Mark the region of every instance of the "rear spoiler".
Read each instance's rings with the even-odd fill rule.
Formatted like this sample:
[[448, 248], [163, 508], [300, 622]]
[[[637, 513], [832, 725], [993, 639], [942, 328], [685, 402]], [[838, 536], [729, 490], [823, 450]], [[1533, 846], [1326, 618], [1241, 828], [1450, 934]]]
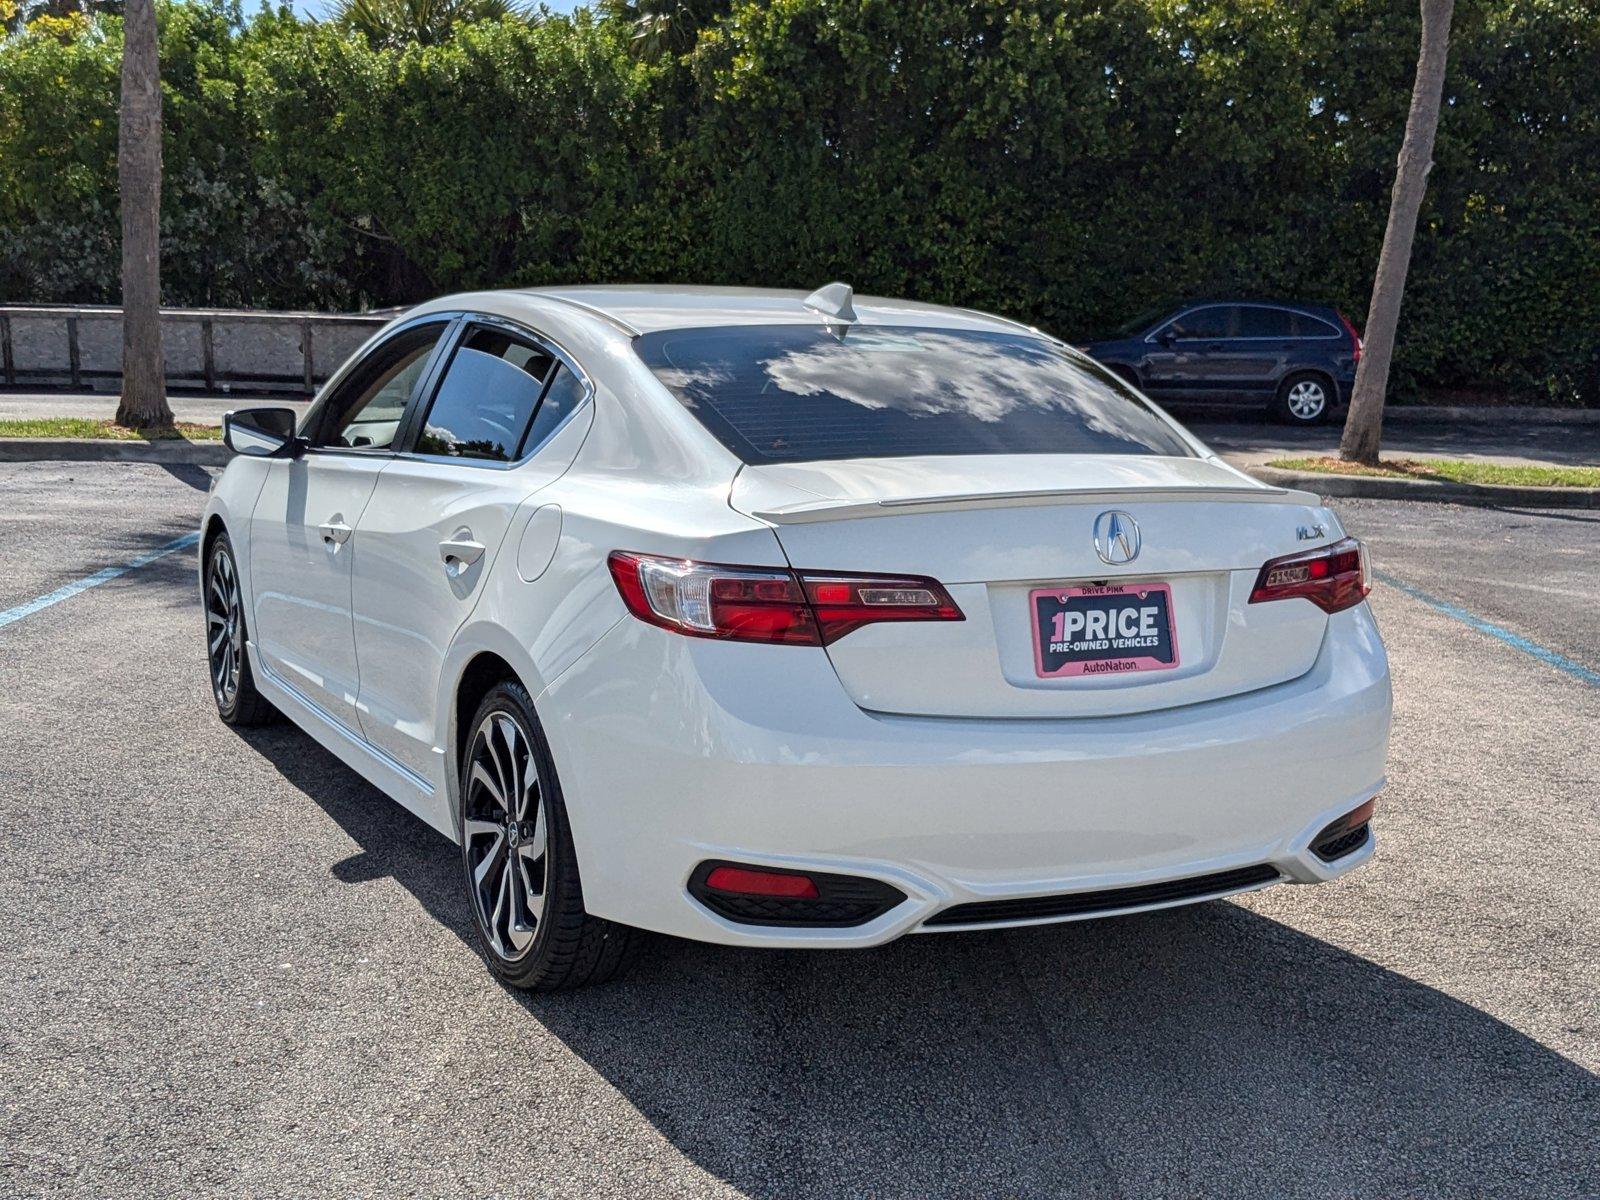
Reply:
[[792, 525], [893, 515], [909, 511], [934, 512], [1049, 504], [1086, 503], [1113, 504], [1135, 498], [1147, 502], [1180, 501], [1223, 497], [1232, 502], [1298, 503], [1319, 506], [1319, 498], [1309, 493], [1262, 484], [1235, 487], [1203, 486], [1172, 486], [1145, 488], [1071, 489], [956, 494], [874, 501], [821, 499], [772, 508], [750, 510], [749, 515], [774, 525]]

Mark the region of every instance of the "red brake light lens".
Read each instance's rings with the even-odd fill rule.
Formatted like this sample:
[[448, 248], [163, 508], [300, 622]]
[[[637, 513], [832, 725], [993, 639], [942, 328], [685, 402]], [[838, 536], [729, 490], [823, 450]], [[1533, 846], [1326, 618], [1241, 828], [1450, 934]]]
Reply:
[[963, 615], [940, 583], [924, 577], [861, 575], [725, 565], [616, 551], [607, 560], [618, 590], [631, 613], [642, 621], [686, 635], [728, 640], [825, 646], [866, 624], [887, 621], [964, 620]]
[[1344, 328], [1351, 338], [1353, 363], [1359, 365], [1363, 349], [1363, 342], [1359, 333], [1349, 318], [1339, 311], [1338, 317]]
[[1360, 602], [1370, 591], [1370, 575], [1365, 547], [1356, 538], [1347, 538], [1325, 547], [1269, 560], [1260, 570], [1249, 602], [1254, 603], [1299, 597], [1307, 599], [1329, 613], [1339, 612]]
[[823, 644], [830, 643], [867, 624], [892, 621], [961, 621], [965, 617], [942, 586], [932, 579], [917, 577], [839, 576], [822, 573], [801, 572], [799, 576], [823, 634]]

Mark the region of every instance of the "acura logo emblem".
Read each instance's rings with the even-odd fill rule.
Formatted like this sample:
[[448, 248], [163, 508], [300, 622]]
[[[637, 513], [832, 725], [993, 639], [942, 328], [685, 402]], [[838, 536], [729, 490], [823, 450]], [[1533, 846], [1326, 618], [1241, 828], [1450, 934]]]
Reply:
[[1099, 558], [1108, 565], [1119, 565], [1131, 562], [1138, 557], [1141, 547], [1141, 536], [1139, 528], [1133, 517], [1126, 512], [1110, 510], [1100, 514], [1096, 519], [1094, 527], [1094, 545]]

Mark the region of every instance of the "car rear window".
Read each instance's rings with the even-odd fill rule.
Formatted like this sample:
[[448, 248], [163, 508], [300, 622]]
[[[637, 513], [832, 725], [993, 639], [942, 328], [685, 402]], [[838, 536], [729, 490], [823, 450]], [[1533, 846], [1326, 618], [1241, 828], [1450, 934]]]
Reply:
[[837, 334], [822, 326], [784, 325], [670, 330], [643, 335], [634, 342], [638, 354], [679, 401], [737, 456], [751, 464], [867, 457], [1026, 453], [1194, 456], [1186, 444], [1150, 406], [1102, 367], [1075, 360], [1049, 340], [1024, 334], [946, 329], [853, 326]]

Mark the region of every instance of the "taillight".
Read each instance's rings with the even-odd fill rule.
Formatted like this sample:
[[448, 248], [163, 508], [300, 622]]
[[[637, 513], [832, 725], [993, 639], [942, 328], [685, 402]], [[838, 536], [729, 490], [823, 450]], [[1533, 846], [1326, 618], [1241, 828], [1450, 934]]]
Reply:
[[1370, 592], [1370, 578], [1365, 547], [1357, 539], [1347, 538], [1326, 547], [1270, 560], [1261, 569], [1248, 602], [1253, 603], [1298, 597], [1307, 599], [1330, 614], [1355, 606]]
[[965, 620], [963, 615], [940, 583], [924, 577], [868, 575], [723, 565], [619, 551], [610, 554], [607, 563], [628, 610], [642, 621], [686, 635], [727, 640], [825, 646], [866, 624], [888, 621]]
[[1351, 339], [1353, 365], [1359, 365], [1363, 349], [1363, 342], [1358, 331], [1350, 320], [1342, 312], [1338, 312], [1337, 316]]

